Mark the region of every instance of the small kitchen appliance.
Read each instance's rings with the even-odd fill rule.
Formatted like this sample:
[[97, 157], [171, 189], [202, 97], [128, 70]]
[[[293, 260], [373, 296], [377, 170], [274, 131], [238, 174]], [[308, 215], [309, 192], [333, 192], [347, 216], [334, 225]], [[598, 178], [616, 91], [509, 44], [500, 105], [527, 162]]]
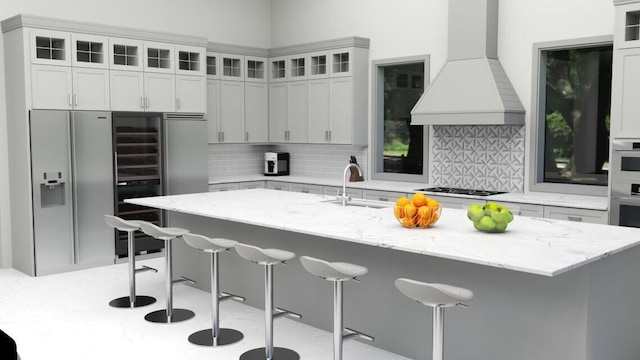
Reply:
[[290, 159], [289, 153], [275, 152], [265, 152], [264, 160], [264, 176], [276, 176], [289, 175]]

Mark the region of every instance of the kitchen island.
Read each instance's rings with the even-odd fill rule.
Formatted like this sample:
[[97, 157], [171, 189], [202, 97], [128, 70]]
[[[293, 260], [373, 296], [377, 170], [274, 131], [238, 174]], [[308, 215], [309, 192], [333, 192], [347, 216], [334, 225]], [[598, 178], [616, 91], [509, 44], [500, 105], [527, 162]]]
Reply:
[[[359, 284], [350, 284], [345, 289], [345, 324], [377, 337], [375, 345], [412, 358], [424, 357], [430, 350], [430, 310], [411, 302], [398, 293], [392, 283], [396, 277], [408, 277], [423, 281], [448, 283], [472, 289], [476, 295], [469, 310], [457, 309], [448, 312], [446, 328], [446, 352], [451, 359], [637, 359], [640, 355], [637, 336], [640, 332], [640, 314], [634, 306], [640, 302], [640, 250], [640, 233], [637, 229], [524, 217], [516, 217], [504, 234], [477, 233], [462, 210], [444, 209], [440, 221], [431, 229], [404, 229], [397, 223], [390, 208], [343, 207], [331, 201], [335, 197], [258, 189], [132, 199], [126, 202], [169, 210], [169, 222], [209, 236], [222, 236], [259, 246], [280, 248], [333, 261], [347, 261], [368, 267], [370, 271]], [[331, 287], [308, 274], [296, 260], [287, 268], [278, 269], [276, 275], [276, 305], [304, 314], [304, 322], [328, 330], [331, 326]], [[247, 296], [251, 305], [262, 307], [262, 280], [260, 270], [237, 257], [222, 256], [222, 289]], [[176, 273], [194, 278], [201, 284], [208, 284], [207, 257], [179, 244], [174, 248]]]

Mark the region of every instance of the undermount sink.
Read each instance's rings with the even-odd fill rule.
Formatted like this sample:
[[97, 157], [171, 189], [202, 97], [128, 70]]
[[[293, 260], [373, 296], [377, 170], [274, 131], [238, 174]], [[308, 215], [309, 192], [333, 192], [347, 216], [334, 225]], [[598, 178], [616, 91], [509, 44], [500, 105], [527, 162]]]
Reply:
[[[393, 203], [389, 202], [385, 202], [372, 200], [360, 199], [352, 199], [347, 202], [347, 207], [353, 206], [358, 207], [365, 207], [377, 209], [385, 208], [389, 208], [393, 206]], [[342, 205], [342, 198], [335, 198], [325, 201], [333, 204]]]

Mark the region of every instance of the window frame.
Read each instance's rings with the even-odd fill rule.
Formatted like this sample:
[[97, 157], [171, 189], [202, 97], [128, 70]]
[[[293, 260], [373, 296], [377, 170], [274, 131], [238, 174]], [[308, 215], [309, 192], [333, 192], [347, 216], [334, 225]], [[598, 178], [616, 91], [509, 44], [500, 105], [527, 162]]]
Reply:
[[599, 196], [607, 196], [609, 186], [570, 184], [544, 182], [544, 170], [545, 122], [540, 118], [544, 111], [544, 105], [540, 100], [546, 98], [545, 86], [540, 85], [546, 83], [546, 67], [541, 66], [547, 62], [542, 55], [542, 51], [557, 50], [564, 50], [574, 48], [594, 47], [612, 45], [614, 52], [613, 35], [561, 40], [557, 41], [533, 43], [532, 67], [532, 82], [529, 141], [529, 192], [544, 192]]
[[387, 66], [410, 64], [422, 62], [424, 64], [423, 85], [424, 91], [428, 88], [430, 77], [430, 55], [417, 55], [413, 56], [373, 60], [372, 63], [371, 89], [372, 87], [371, 103], [370, 146], [369, 167], [372, 179], [405, 182], [428, 183], [429, 169], [429, 149], [430, 145], [429, 136], [431, 126], [424, 125], [423, 132], [423, 174], [384, 173], [383, 167], [384, 126], [384, 122], [379, 119], [380, 115], [385, 113], [382, 109], [384, 105], [383, 99], [384, 93], [383, 83], [379, 80], [384, 79], [382, 67]]

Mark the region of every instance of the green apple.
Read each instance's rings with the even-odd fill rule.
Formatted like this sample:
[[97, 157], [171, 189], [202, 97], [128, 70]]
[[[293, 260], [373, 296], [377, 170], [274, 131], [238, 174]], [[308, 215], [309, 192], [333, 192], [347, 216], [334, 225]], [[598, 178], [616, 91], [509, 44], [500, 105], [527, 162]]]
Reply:
[[480, 223], [480, 221], [474, 221], [473, 224], [475, 229], [479, 230], [480, 231], [485, 231], [482, 227]]
[[513, 221], [514, 217], [512, 213], [508, 210], [507, 211], [507, 223], [509, 223]]
[[474, 222], [478, 221], [485, 215], [482, 206], [477, 204], [472, 204], [474, 205], [470, 205], [467, 212], [467, 216], [470, 220]]
[[497, 203], [491, 202], [487, 202], [483, 207], [483, 208], [485, 215], [490, 216], [492, 210], [494, 210], [499, 206]]
[[496, 222], [489, 216], [485, 215], [479, 222], [480, 227], [485, 231], [492, 231], [496, 226]]
[[507, 222], [496, 222], [496, 224], [494, 230], [496, 232], [503, 232], [506, 230], [507, 226]]
[[508, 223], [509, 215], [509, 211], [506, 207], [499, 205], [489, 213], [492, 219], [496, 222], [501, 222]]

